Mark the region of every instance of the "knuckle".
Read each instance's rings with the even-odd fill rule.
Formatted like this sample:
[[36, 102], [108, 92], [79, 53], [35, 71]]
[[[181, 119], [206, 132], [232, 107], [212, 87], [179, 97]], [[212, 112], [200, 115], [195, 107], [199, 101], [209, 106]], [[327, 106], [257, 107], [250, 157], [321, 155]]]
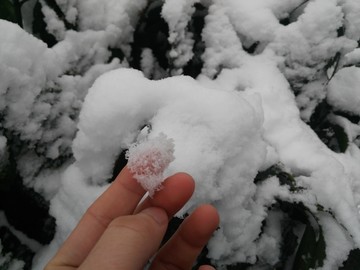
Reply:
[[151, 218], [144, 215], [139, 215], [135, 216], [121, 217], [115, 219], [109, 224], [108, 228], [119, 230], [126, 231], [130, 234], [137, 235], [143, 238], [152, 233], [156, 230], [156, 226], [155, 222]]

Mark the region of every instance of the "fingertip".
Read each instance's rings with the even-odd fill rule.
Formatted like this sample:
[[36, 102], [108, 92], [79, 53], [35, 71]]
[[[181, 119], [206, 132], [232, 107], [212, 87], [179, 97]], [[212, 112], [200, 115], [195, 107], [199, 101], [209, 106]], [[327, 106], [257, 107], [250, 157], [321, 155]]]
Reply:
[[195, 182], [193, 178], [190, 174], [183, 172], [178, 172], [166, 178], [164, 182], [165, 183], [169, 181], [175, 181], [184, 183], [188, 185], [194, 189], [195, 187]]
[[[208, 204], [205, 204], [200, 206], [184, 220], [175, 234], [171, 238], [162, 248], [155, 258], [152, 267], [149, 269], [166, 269], [170, 268], [183, 269], [190, 269], [197, 257], [211, 237], [213, 233], [217, 228], [219, 224], [219, 215], [217, 210], [212, 206]], [[215, 269], [209, 265], [198, 268], [202, 270], [213, 270]]]
[[174, 190], [185, 192], [189, 197], [190, 198], [193, 193], [195, 189], [195, 182], [192, 176], [188, 174], [183, 172], [179, 172], [166, 178], [163, 183], [163, 189], [156, 193], [155, 192], [154, 199], [157, 195], [161, 196], [162, 190], [167, 190], [167, 192]]
[[218, 212], [214, 206], [208, 204], [204, 204], [195, 209], [193, 213], [191, 213], [189, 217], [185, 219], [184, 223], [182, 225], [181, 233], [183, 238], [191, 245], [195, 247], [201, 247], [207, 243], [216, 229], [219, 227], [220, 219]]
[[203, 204], [198, 207], [192, 214], [193, 218], [192, 222], [196, 224], [199, 231], [205, 233], [203, 234], [207, 234], [211, 233], [218, 228], [220, 221], [220, 217], [218, 212], [216, 208], [213, 206], [209, 204]]
[[194, 191], [195, 187], [195, 183], [193, 179], [189, 174], [185, 173], [176, 173], [166, 179], [163, 183], [162, 189], [155, 193], [152, 198], [148, 198], [136, 209], [135, 213], [136, 213], [150, 206], [163, 208], [167, 213], [169, 218], [170, 218], [183, 207], [186, 202], [190, 199]]
[[185, 172], [179, 172], [177, 173], [176, 173], [172, 176], [175, 177], [181, 177], [182, 180], [185, 181], [191, 182], [195, 188], [195, 183], [193, 177], [189, 174]]

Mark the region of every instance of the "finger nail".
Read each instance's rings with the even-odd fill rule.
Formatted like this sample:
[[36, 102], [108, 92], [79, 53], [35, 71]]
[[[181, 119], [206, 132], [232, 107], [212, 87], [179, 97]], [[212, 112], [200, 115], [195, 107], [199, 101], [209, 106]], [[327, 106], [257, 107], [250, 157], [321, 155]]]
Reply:
[[151, 207], [143, 210], [142, 213], [143, 213], [152, 217], [159, 225], [163, 225], [167, 223], [168, 223], [168, 217], [166, 212], [164, 209], [156, 207]]

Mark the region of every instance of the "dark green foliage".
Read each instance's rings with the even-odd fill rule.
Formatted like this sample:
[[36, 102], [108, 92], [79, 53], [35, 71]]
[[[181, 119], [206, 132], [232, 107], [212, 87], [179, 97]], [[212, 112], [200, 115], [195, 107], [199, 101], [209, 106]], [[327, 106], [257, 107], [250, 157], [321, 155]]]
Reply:
[[275, 176], [280, 173], [282, 172], [282, 170], [279, 165], [274, 165], [263, 171], [258, 172], [257, 176], [255, 177], [254, 182], [256, 184], [258, 184], [264, 181], [273, 176]]
[[14, 227], [23, 232], [30, 237], [35, 239], [42, 244], [48, 244], [53, 238], [55, 231], [55, 219], [49, 215], [48, 203], [36, 192], [28, 188], [21, 187], [14, 185], [9, 192], [1, 195], [2, 199], [1, 200], [2, 208], [8, 220]]
[[[288, 25], [293, 22], [296, 13], [298, 13], [302, 8], [306, 7], [305, 6], [309, 1], [310, 0], [305, 0], [288, 13], [288, 16], [285, 17], [281, 19], [280, 20], [279, 22], [283, 25]], [[297, 15], [296, 17], [298, 17]]]
[[[49, 203], [38, 193], [31, 188], [24, 186], [21, 178], [17, 172], [15, 159], [12, 157], [18, 143], [14, 143], [7, 154], [7, 161], [2, 160], [0, 165], [0, 211], [3, 212], [8, 222], [16, 229], [24, 233], [24, 234], [42, 244], [48, 244], [53, 239], [55, 232], [55, 219], [49, 213]], [[24, 245], [5, 227], [0, 227], [0, 237], [3, 248], [3, 256], [9, 253], [6, 258], [10, 257], [8, 264], [12, 263], [12, 257], [25, 262], [25, 269], [31, 269], [31, 263], [34, 253]], [[2, 267], [6, 268], [6, 263]], [[16, 136], [12, 136], [13, 140]]]
[[6, 20], [12, 22], [17, 23], [18, 20], [17, 19], [15, 10], [13, 2], [10, 0], [0, 0], [0, 19]]
[[113, 182], [122, 169], [124, 168], [127, 163], [126, 154], [127, 149], [124, 149], [119, 155], [115, 162], [114, 166], [113, 167], [113, 171], [111, 179], [109, 179], [109, 182]]
[[294, 227], [295, 229], [297, 225], [298, 227], [298, 222], [290, 219], [287, 219], [283, 222], [282, 227], [282, 237], [283, 237], [281, 245], [281, 251], [280, 262], [276, 265], [276, 269], [281, 270], [288, 261], [293, 257], [298, 246], [299, 237], [294, 233]]
[[26, 270], [31, 269], [32, 261], [33, 255], [34, 257], [34, 252], [30, 250], [27, 246], [22, 244], [19, 240], [7, 227], [1, 225], [0, 230], [0, 236], [2, 248], [2, 252], [1, 252], [0, 256], [6, 256], [4, 255], [10, 256], [9, 261], [7, 261], [7, 263], [0, 265], [0, 269], [7, 269], [7, 266], [9, 266], [12, 258], [15, 258], [24, 262], [25, 264], [23, 269]]
[[55, 219], [49, 215], [49, 204], [41, 195], [30, 188], [23, 185], [21, 177], [18, 175], [15, 163], [11, 155], [10, 155], [8, 164], [7, 164], [1, 168], [0, 179], [0, 211], [4, 211], [6, 217], [11, 225], [25, 234], [29, 237], [34, 239], [43, 244], [48, 244], [53, 239], [55, 232]]
[[331, 74], [328, 75], [328, 81], [330, 81], [334, 76], [338, 70], [339, 68], [339, 64], [341, 57], [341, 53], [339, 52], [337, 52], [333, 58], [331, 58], [325, 66], [324, 70], [328, 73], [329, 68], [330, 69], [332, 69]]
[[257, 46], [261, 43], [257, 41], [258, 42], [255, 42], [251, 45], [248, 47], [243, 46], [244, 51], [245, 51], [250, 54], [254, 54], [255, 53], [257, 48], [259, 47]]
[[208, 253], [208, 250], [206, 246], [201, 252], [198, 257], [197, 260], [196, 264], [194, 265], [192, 269], [195, 270], [200, 269], [198, 268], [202, 265], [212, 265], [211, 260], [207, 257]]
[[321, 227], [317, 224], [316, 229], [309, 221], [306, 225], [305, 230], [300, 243], [297, 250], [293, 267], [294, 270], [305, 270], [319, 267], [323, 266], [324, 259], [326, 258], [326, 245], [325, 241]]
[[[33, 34], [37, 36], [49, 46], [47, 47], [53, 47], [58, 41], [53, 34], [48, 32], [46, 23], [44, 20], [44, 15], [42, 11], [42, 3], [38, 0], [34, 8], [33, 14], [34, 19], [32, 27]], [[58, 17], [64, 24], [67, 30], [77, 30], [77, 25], [67, 21], [64, 13], [57, 4], [55, 0], [45, 0], [45, 4], [55, 12]]]
[[134, 35], [134, 41], [132, 45], [132, 59], [130, 64], [133, 68], [140, 69], [140, 64], [142, 51], [145, 47], [151, 49], [159, 64], [164, 70], [168, 70], [170, 64], [168, 60], [167, 53], [170, 47], [168, 40], [169, 29], [167, 24], [161, 15], [161, 11], [163, 4], [164, 0], [157, 0], [153, 1], [149, 1], [148, 5], [142, 14], [138, 22]]
[[20, 1], [21, 0], [0, 0], [0, 19], [7, 20], [11, 22], [16, 23], [21, 27], [23, 27], [23, 22], [21, 9], [22, 7], [28, 0], [24, 0]]
[[349, 140], [347, 135], [342, 127], [337, 124], [332, 122], [330, 116], [334, 114], [333, 109], [325, 100], [316, 107], [315, 111], [311, 117], [309, 125], [316, 133], [323, 142], [331, 149], [336, 152], [341, 153], [345, 152], [348, 146]]
[[77, 30], [77, 26], [67, 21], [64, 13], [60, 8], [56, 2], [55, 0], [44, 0], [47, 6], [54, 10], [54, 11], [58, 17], [64, 24], [66, 29], [69, 30]]
[[179, 228], [183, 221], [186, 216], [183, 218], [174, 217], [170, 220], [169, 225], [165, 234], [162, 241], [161, 245], [164, 245], [172, 236], [177, 230]]
[[281, 185], [286, 185], [288, 186], [290, 191], [293, 192], [300, 191], [304, 188], [296, 186], [296, 182], [293, 176], [289, 173], [284, 171], [279, 164], [270, 167], [264, 171], [260, 171], [257, 175], [254, 180], [254, 183], [258, 184], [266, 180], [271, 177], [275, 176], [278, 178]]
[[[294, 252], [297, 247], [296, 253], [294, 255], [294, 261], [291, 269], [298, 270], [307, 270], [322, 266], [326, 256], [326, 245], [321, 226], [318, 222], [316, 216], [305, 206], [301, 203], [293, 203], [281, 201], [279, 200], [275, 207], [280, 209], [287, 214], [289, 221], [285, 223], [283, 229], [286, 233], [283, 239], [282, 252], [286, 253], [282, 261], [283, 263], [293, 255], [289, 251]], [[294, 233], [294, 229], [300, 225], [304, 225], [304, 232], [300, 238]], [[276, 269], [282, 269], [281, 267]]]
[[356, 124], [360, 123], [360, 116], [352, 114], [348, 112], [340, 111], [336, 111], [335, 114], [339, 116], [343, 117], [350, 121], [351, 123]]
[[123, 51], [121, 49], [117, 48], [109, 48], [109, 50], [111, 54], [110, 58], [109, 58], [108, 62], [110, 62], [115, 58], [120, 59], [121, 61], [125, 59], [125, 55]]
[[[276, 269], [279, 270], [289, 267], [289, 263], [292, 262], [292, 265], [290, 269], [299, 270], [307, 270], [322, 266], [326, 256], [326, 245], [321, 226], [315, 214], [302, 203], [282, 201], [278, 199], [276, 203], [270, 208], [273, 210], [284, 212], [286, 218], [282, 223], [282, 236], [283, 236], [281, 248], [280, 262], [276, 265]], [[283, 171], [280, 165], [274, 165], [264, 171], [258, 173], [254, 181], [258, 184], [274, 176], [278, 178], [281, 185], [286, 185], [291, 192], [299, 192], [304, 191], [304, 188], [297, 185], [294, 176], [287, 172]], [[303, 228], [303, 234], [299, 236], [295, 231], [299, 228]], [[317, 211], [325, 211], [320, 205]]]
[[33, 34], [39, 38], [43, 41], [49, 46], [47, 47], [53, 47], [57, 42], [56, 38], [52, 34], [48, 32], [46, 28], [47, 26], [44, 20], [44, 15], [41, 10], [42, 6], [38, 0], [35, 6], [33, 11], [34, 17], [33, 15], [34, 19], [32, 27]]
[[351, 251], [347, 259], [339, 269], [340, 270], [356, 270], [360, 269], [360, 249], [355, 249]]
[[[145, 48], [151, 49], [154, 56], [162, 69], [169, 75], [174, 67], [172, 62], [168, 55], [168, 54], [171, 49], [168, 39], [169, 35], [169, 27], [161, 15], [161, 12], [164, 1], [162, 0], [148, 1], [150, 2], [141, 15], [134, 34], [134, 41], [132, 45], [131, 59], [130, 63], [131, 67], [141, 70], [140, 61], [141, 63], [141, 54]], [[193, 56], [183, 68], [183, 74], [195, 78], [200, 74], [203, 64], [202, 55], [205, 50], [205, 45], [201, 36], [203, 28], [205, 24], [205, 17], [208, 13], [207, 8], [200, 3], [194, 4], [195, 10], [189, 23], [187, 26], [187, 30], [193, 34], [194, 45], [193, 48]]]
[[[268, 270], [272, 269], [281, 270], [285, 269], [300, 270], [307, 270], [314, 269], [322, 266], [326, 257], [326, 244], [322, 229], [317, 217], [314, 213], [302, 203], [298, 202], [290, 202], [277, 199], [276, 203], [269, 208], [269, 211], [281, 211], [284, 215], [284, 219], [281, 226], [282, 234], [282, 238], [280, 250], [280, 260], [275, 266], [263, 265], [264, 269]], [[283, 170], [280, 164], [271, 167], [264, 171], [258, 173], [254, 181], [257, 185], [272, 177], [276, 176], [279, 180], [280, 184], [288, 187], [291, 192], [299, 192], [304, 191], [304, 188], [297, 185], [293, 175]], [[237, 263], [239, 264], [225, 266], [227, 270], [242, 270], [251, 269], [254, 265], [245, 263]], [[209, 263], [206, 257], [206, 248], [199, 258], [198, 265]], [[324, 210], [320, 205], [317, 211], [324, 212], [331, 215], [331, 213]], [[263, 229], [266, 225], [266, 220], [263, 221]], [[299, 228], [303, 230], [299, 235]], [[260, 261], [255, 264], [257, 267]]]
[[203, 61], [201, 57], [205, 50], [205, 44], [202, 40], [201, 34], [205, 24], [205, 17], [208, 13], [208, 9], [200, 3], [197, 3], [193, 6], [195, 7], [195, 11], [188, 25], [188, 29], [193, 35], [194, 42], [193, 51], [193, 57], [186, 65], [183, 70], [184, 75], [187, 75], [196, 78], [201, 72], [203, 65]]

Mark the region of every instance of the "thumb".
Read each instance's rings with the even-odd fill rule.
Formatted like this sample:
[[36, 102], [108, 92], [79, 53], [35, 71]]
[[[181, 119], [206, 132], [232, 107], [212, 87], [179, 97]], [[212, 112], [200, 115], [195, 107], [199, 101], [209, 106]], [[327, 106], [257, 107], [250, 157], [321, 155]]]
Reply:
[[99, 240], [81, 266], [80, 269], [110, 269], [124, 270], [133, 269], [142, 269], [148, 261], [157, 251], [159, 247], [166, 230], [168, 222], [168, 217], [166, 211], [161, 208], [153, 207], [145, 209], [141, 212], [135, 215], [118, 217], [111, 222]]

